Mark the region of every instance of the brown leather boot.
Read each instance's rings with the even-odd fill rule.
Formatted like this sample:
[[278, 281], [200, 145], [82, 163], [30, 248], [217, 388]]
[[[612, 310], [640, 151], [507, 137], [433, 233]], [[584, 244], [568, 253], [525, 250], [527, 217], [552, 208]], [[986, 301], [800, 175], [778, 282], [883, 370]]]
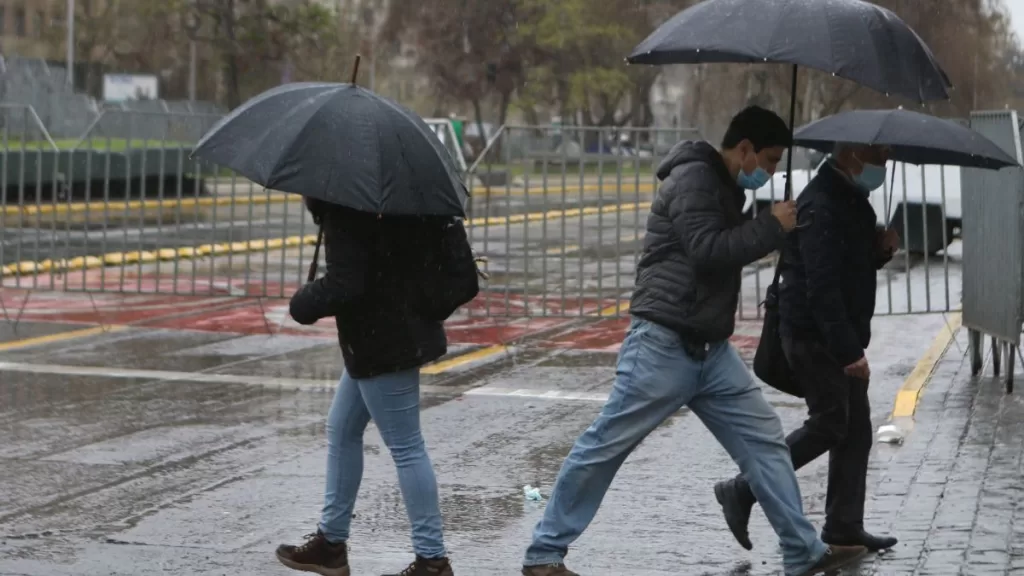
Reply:
[[454, 576], [454, 572], [448, 559], [446, 558], [429, 559], [417, 556], [414, 562], [401, 572], [396, 574], [382, 575], [383, 576]]
[[301, 545], [281, 545], [277, 548], [276, 555], [279, 561], [286, 566], [295, 570], [317, 573], [323, 576], [350, 576], [350, 570], [347, 560], [347, 546], [345, 542], [330, 543], [319, 529], [317, 532], [306, 536], [306, 542]]

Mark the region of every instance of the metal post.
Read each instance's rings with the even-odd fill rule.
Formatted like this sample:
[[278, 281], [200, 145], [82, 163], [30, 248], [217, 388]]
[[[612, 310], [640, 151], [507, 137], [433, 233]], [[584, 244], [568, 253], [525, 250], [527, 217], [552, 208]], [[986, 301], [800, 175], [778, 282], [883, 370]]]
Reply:
[[195, 40], [189, 40], [189, 66], [188, 89], [188, 97], [190, 102], [196, 102], [197, 64], [197, 49]]
[[66, 16], [67, 38], [67, 72], [66, 76], [68, 85], [73, 91], [74, 87], [74, 70], [75, 48], [75, 0], [67, 0], [67, 12]]

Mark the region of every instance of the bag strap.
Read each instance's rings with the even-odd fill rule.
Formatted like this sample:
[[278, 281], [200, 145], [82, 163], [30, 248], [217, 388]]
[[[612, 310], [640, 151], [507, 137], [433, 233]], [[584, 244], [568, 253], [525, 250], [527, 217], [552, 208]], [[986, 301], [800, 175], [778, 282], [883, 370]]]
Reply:
[[324, 231], [323, 224], [320, 224], [314, 251], [307, 278], [307, 282], [313, 282], [316, 278], [320, 249], [322, 244]]

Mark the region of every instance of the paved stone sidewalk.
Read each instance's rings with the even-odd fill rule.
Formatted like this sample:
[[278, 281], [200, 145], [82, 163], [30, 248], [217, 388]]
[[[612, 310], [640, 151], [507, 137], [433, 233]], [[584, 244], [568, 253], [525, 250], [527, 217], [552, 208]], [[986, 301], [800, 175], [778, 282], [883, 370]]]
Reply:
[[[1002, 383], [992, 378], [990, 366], [976, 379], [971, 378], [968, 358], [966, 330], [962, 330], [938, 364], [917, 408], [914, 427], [902, 446], [877, 445], [869, 479], [868, 528], [890, 531], [901, 539], [898, 547], [876, 559], [873, 568], [875, 574], [966, 575], [1024, 574], [1024, 483], [1022, 473], [1024, 446], [1024, 397], [1020, 393], [1005, 395]], [[861, 573], [873, 573], [866, 564]]]

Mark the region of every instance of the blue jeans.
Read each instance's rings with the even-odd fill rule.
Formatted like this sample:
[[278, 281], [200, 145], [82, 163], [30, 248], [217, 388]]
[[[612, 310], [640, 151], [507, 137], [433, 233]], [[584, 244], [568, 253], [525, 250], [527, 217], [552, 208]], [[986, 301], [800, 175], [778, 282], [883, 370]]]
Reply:
[[348, 541], [352, 514], [363, 473], [363, 437], [365, 429], [372, 418], [396, 465], [400, 488], [412, 529], [412, 541], [415, 554], [427, 558], [445, 557], [437, 482], [420, 429], [419, 369], [415, 369], [363, 379], [352, 379], [347, 372], [343, 374], [329, 413], [326, 428], [328, 445], [325, 499], [319, 528], [330, 542]]
[[[705, 361], [695, 361], [684, 350], [678, 335], [664, 326], [634, 318], [620, 351], [613, 390], [596, 421], [581, 435], [564, 462], [543, 517], [537, 525], [523, 564], [530, 566], [560, 563], [571, 545], [591, 523], [619, 467], [647, 435], [683, 406], [687, 406], [710, 430], [740, 468], [782, 543], [786, 574], [805, 571], [821, 558], [827, 548], [803, 513], [800, 493], [779, 417], [764, 398], [739, 355], [727, 341], [710, 346]], [[708, 501], [715, 503], [709, 489]], [[686, 479], [680, 478], [681, 490]]]

